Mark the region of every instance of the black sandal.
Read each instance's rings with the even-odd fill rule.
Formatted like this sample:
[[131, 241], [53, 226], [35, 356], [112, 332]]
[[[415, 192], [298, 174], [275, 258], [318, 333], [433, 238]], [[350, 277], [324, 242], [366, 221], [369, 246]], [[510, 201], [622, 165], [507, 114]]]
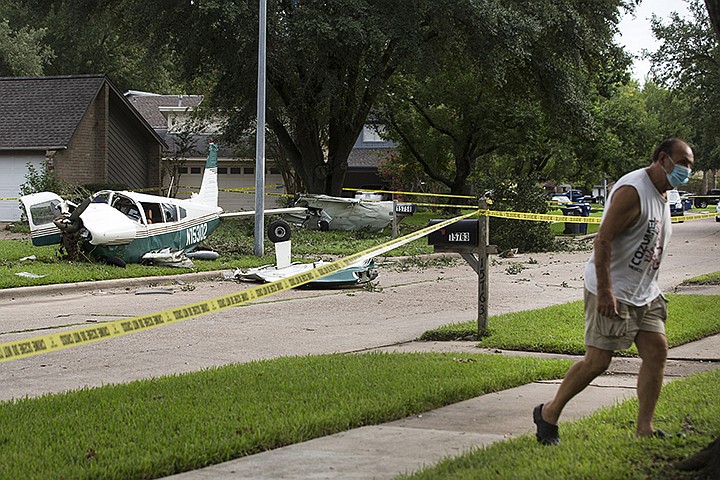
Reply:
[[536, 440], [543, 445], [559, 445], [560, 442], [558, 425], [551, 424], [545, 421], [542, 416], [542, 409], [544, 404], [535, 407], [533, 411], [533, 420], [537, 427]]

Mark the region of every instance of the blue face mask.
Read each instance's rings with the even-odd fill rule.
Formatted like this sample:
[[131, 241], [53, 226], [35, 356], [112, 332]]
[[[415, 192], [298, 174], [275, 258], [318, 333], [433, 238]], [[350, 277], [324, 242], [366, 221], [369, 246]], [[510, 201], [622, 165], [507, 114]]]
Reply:
[[[674, 167], [671, 173], [666, 173], [667, 179], [671, 186], [676, 187], [688, 183], [691, 172], [691, 169], [674, 163], [673, 160]], [[672, 158], [668, 157], [672, 162]]]

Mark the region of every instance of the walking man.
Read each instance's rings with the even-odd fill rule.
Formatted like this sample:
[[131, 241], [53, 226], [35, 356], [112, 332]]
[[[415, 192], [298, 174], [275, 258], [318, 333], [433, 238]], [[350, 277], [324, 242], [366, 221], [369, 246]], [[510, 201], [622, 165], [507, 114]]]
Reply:
[[594, 242], [594, 252], [586, 266], [584, 277], [585, 340], [586, 350], [584, 358], [571, 366], [552, 400], [536, 407], [533, 412], [537, 440], [544, 445], [559, 445], [558, 420], [566, 404], [608, 368], [614, 351], [628, 348], [635, 343], [642, 361], [637, 382], [639, 408], [636, 429], [636, 437], [655, 436], [661, 437], [667, 434], [653, 427], [653, 416], [662, 385], [668, 347], [664, 329], [667, 312], [666, 300], [661, 294], [657, 281], [659, 268], [671, 233], [670, 213], [665, 196], [667, 190], [687, 183], [695, 157], [688, 144], [676, 137], [662, 142], [655, 150], [651, 165], [626, 174], [615, 185], [608, 199], [599, 230]]

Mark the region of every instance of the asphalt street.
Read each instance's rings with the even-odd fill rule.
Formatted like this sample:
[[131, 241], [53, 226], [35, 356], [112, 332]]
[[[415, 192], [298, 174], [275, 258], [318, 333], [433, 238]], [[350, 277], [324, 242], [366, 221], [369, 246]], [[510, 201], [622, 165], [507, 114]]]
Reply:
[[[198, 370], [217, 365], [286, 356], [363, 351], [404, 344], [417, 338], [423, 331], [450, 323], [475, 319], [477, 314], [477, 276], [458, 255], [451, 265], [422, 266], [416, 261], [402, 265], [391, 259], [379, 259], [379, 276], [373, 288], [346, 290], [291, 290], [254, 303], [114, 339], [3, 363], [0, 368], [2, 384], [0, 400], [4, 400]], [[183, 275], [180, 282], [167, 278], [73, 284], [60, 287], [27, 288], [0, 291], [0, 343], [37, 336], [54, 331], [160, 311], [235, 292], [249, 286], [223, 280], [218, 272], [211, 281], [207, 275]], [[522, 253], [513, 258], [491, 257], [489, 315], [541, 307], [581, 299], [583, 269], [590, 252]], [[686, 278], [720, 270], [720, 225], [711, 219], [677, 223], [661, 275], [661, 287], [669, 292]], [[514, 262], [522, 266], [520, 273], [509, 273]]]

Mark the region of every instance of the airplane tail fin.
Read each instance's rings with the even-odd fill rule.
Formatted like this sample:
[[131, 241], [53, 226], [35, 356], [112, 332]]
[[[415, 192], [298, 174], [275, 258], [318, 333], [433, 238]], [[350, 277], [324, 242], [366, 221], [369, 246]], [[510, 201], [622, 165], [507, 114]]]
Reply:
[[219, 191], [218, 183], [217, 160], [217, 153], [218, 147], [210, 138], [209, 147], [209, 151], [206, 163], [200, 190], [198, 194], [192, 196], [190, 200], [194, 202], [217, 207]]

